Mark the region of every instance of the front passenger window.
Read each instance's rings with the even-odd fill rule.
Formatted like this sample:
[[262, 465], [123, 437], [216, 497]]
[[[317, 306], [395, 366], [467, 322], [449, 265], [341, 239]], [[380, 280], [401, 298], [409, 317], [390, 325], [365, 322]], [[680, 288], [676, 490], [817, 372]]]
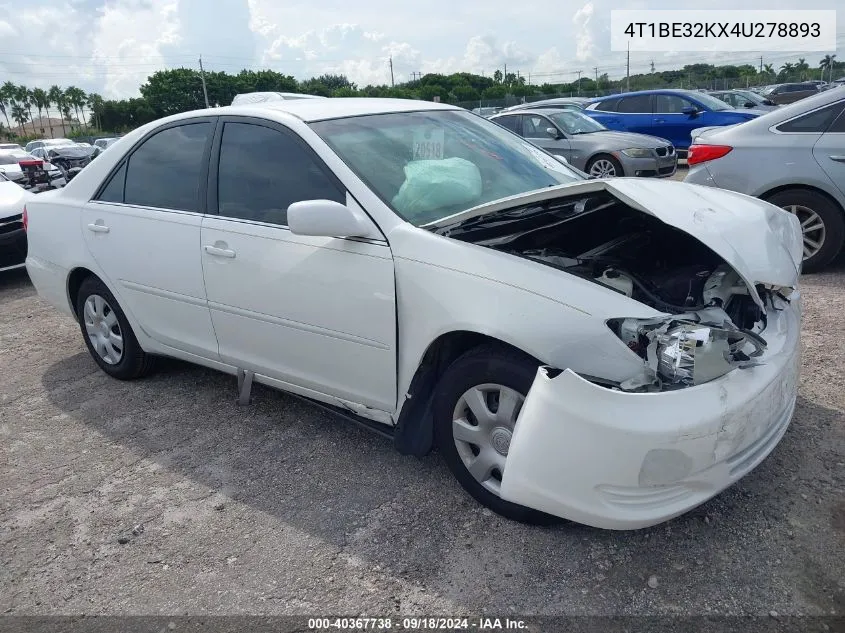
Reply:
[[262, 125], [226, 122], [223, 129], [218, 170], [218, 200], [219, 214], [225, 217], [257, 221], [287, 226], [287, 207], [294, 202], [318, 199], [325, 199], [346, 203], [345, 192], [331, 180], [312, 153], [290, 135]]

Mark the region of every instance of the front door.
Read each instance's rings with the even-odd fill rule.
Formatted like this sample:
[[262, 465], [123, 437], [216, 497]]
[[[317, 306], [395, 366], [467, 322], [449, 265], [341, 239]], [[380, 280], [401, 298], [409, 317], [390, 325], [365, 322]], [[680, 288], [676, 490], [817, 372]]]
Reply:
[[[552, 154], [561, 156], [571, 162], [571, 157], [570, 144], [569, 140], [562, 135], [555, 124], [550, 121], [547, 117], [539, 114], [522, 114], [522, 129], [524, 138], [534, 144]], [[553, 129], [557, 132], [560, 138], [556, 138], [548, 132]]]
[[707, 125], [701, 114], [684, 114], [683, 109], [692, 107], [701, 108], [692, 102], [680, 96], [672, 94], [656, 94], [653, 99], [654, 107], [654, 120], [655, 130], [654, 135], [671, 141], [675, 147], [688, 148], [691, 143], [691, 130]]
[[217, 359], [217, 344], [206, 300], [199, 245], [205, 188], [200, 185], [205, 182], [214, 120], [207, 118], [179, 122], [151, 135], [117, 166], [107, 183], [83, 209], [81, 229], [90, 252], [106, 277], [106, 282], [148, 335], [164, 345], [212, 359]]
[[345, 188], [300, 137], [280, 124], [239, 117], [225, 117], [217, 133], [214, 146], [209, 193], [209, 210], [219, 211], [204, 218], [200, 242], [208, 302], [223, 361], [306, 390], [390, 412], [396, 407], [396, 334], [394, 270], [391, 251], [386, 241], [293, 235], [287, 226], [287, 208], [294, 201], [328, 199], [354, 205]]

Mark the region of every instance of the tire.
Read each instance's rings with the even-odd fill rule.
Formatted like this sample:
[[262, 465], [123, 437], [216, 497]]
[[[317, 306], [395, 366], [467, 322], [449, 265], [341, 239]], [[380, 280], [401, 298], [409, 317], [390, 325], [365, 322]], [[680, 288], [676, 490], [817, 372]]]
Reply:
[[[622, 177], [625, 175], [621, 163], [615, 158], [607, 154], [600, 154], [591, 158], [587, 163], [585, 167], [585, 172], [597, 178], [602, 177]], [[609, 176], [601, 176], [591, 173], [595, 166], [597, 169], [600, 163], [604, 163], [612, 166], [614, 173]]]
[[76, 307], [82, 335], [91, 356], [103, 371], [114, 378], [121, 380], [130, 380], [146, 376], [153, 369], [154, 357], [142, 350], [123, 311], [113, 295], [101, 280], [92, 276], [82, 282], [76, 300]]
[[811, 220], [804, 230], [817, 225], [809, 214], [815, 214], [824, 226], [821, 230], [804, 232], [804, 248], [814, 250], [813, 244], [820, 244], [819, 248], [808, 257], [806, 249], [802, 270], [809, 273], [816, 272], [824, 268], [838, 255], [845, 241], [845, 212], [827, 197], [815, 191], [803, 189], [791, 189], [778, 192], [764, 199], [770, 203], [796, 214], [801, 221]]
[[[447, 465], [463, 488], [480, 503], [505, 518], [531, 524], [547, 525], [561, 521], [557, 517], [501, 499], [494, 490], [496, 486], [495, 471], [483, 485], [470, 471], [464, 459], [474, 459], [468, 452], [472, 446], [462, 441], [460, 449], [454, 433], [456, 426], [455, 418], [457, 409], [465, 402], [464, 395], [477, 387], [501, 387], [519, 394], [523, 400], [532, 385], [539, 363], [522, 353], [497, 344], [486, 344], [468, 351], [452, 363], [441, 377], [435, 390], [433, 403], [435, 442]], [[504, 458], [501, 452], [492, 452], [503, 448], [500, 439], [506, 437], [505, 443], [509, 444], [510, 435], [502, 425], [491, 432], [491, 438], [498, 438], [485, 445], [484, 455], [493, 455], [502, 465], [503, 471]], [[476, 459], [483, 453], [472, 449]], [[500, 449], [493, 449], [493, 441], [497, 441]], [[478, 423], [476, 427], [479, 431], [486, 426]], [[467, 413], [466, 421], [472, 416]]]

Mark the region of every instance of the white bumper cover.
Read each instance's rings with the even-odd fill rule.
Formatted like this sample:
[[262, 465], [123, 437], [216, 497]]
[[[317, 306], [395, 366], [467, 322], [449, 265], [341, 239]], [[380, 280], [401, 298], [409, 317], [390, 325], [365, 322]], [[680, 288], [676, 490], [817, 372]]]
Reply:
[[599, 386], [568, 370], [550, 378], [549, 368], [540, 368], [521, 411], [510, 446], [500, 494], [504, 499], [584, 524], [607, 529], [639, 529], [673, 518], [708, 500], [752, 470], [771, 452], [787, 430], [795, 406], [800, 358], [800, 295], [794, 292], [789, 307], [780, 312], [770, 311], [768, 328], [762, 334], [769, 344], [761, 366], [735, 370], [707, 384], [658, 393], [628, 393]]

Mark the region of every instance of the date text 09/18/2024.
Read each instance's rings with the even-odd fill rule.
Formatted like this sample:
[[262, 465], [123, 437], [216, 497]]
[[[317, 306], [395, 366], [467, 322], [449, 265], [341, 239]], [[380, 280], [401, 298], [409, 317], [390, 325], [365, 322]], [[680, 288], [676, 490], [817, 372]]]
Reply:
[[359, 617], [349, 618], [345, 617], [327, 618], [308, 618], [308, 629], [316, 631], [344, 630], [349, 631], [385, 631], [454, 630], [477, 630], [492, 631], [523, 630], [527, 628], [525, 622], [520, 619], [485, 617], [478, 618], [458, 617], [406, 617], [399, 619], [371, 617]]

